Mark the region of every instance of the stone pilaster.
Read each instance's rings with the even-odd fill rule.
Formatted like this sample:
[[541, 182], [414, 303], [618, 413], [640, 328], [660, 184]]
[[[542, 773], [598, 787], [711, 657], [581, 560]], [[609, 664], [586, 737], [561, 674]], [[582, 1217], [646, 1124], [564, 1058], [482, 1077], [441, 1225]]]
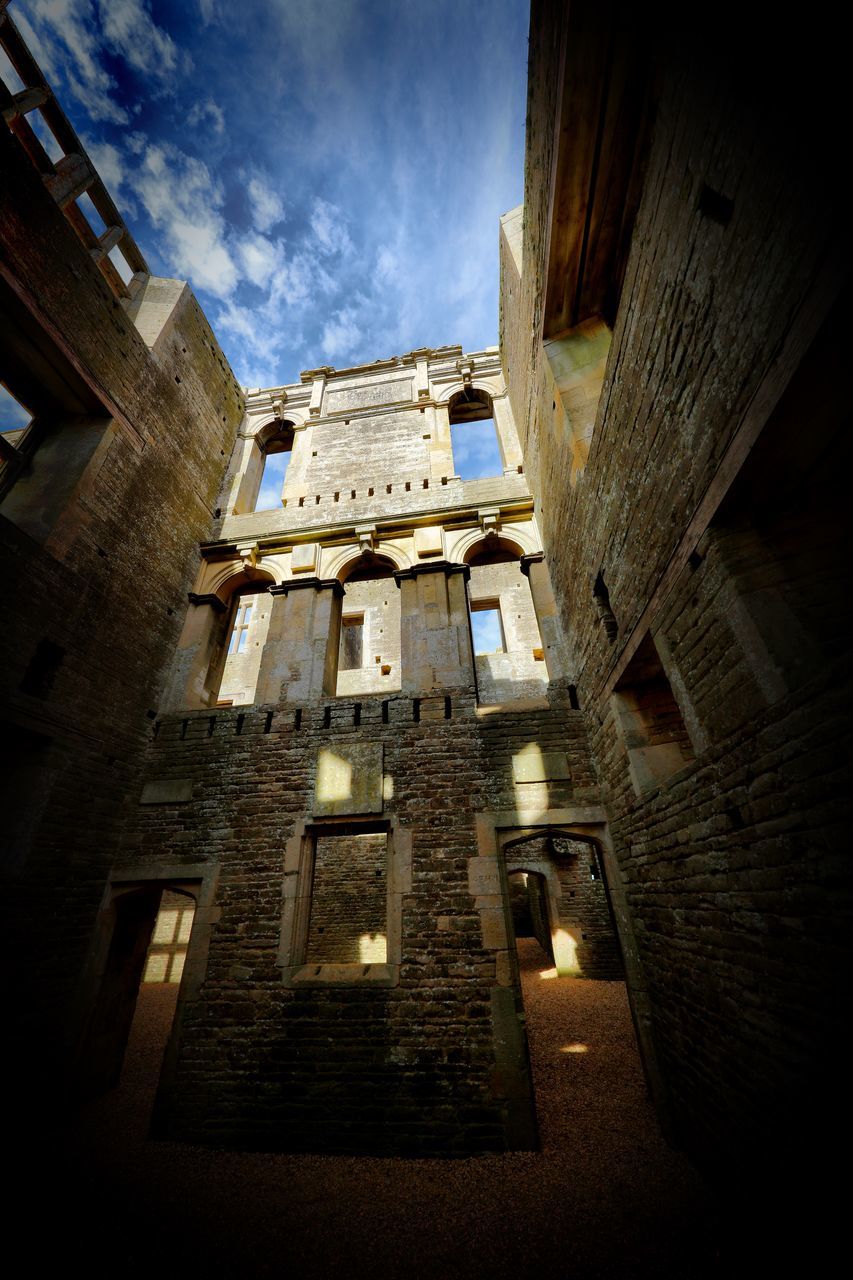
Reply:
[[260, 704], [277, 704], [281, 702], [306, 702], [334, 695], [340, 628], [340, 601], [344, 589], [337, 579], [322, 580], [316, 577], [300, 578], [269, 589], [273, 602], [267, 639], [261, 659], [255, 701]]
[[542, 552], [527, 554], [521, 557], [521, 571], [528, 579], [544, 652], [549, 681], [565, 680], [567, 676], [566, 661], [562, 646], [557, 608], [550, 579], [550, 575]]
[[394, 576], [401, 593], [401, 627], [402, 691], [413, 696], [474, 688], [475, 678], [467, 596], [465, 585], [470, 574], [469, 566], [441, 561], [397, 571]]
[[160, 708], [164, 712], [203, 708], [215, 701], [215, 693], [209, 686], [209, 679], [217, 646], [222, 639], [223, 622], [222, 617], [229, 607], [215, 594], [200, 594], [189, 592], [190, 607], [187, 614], [170, 680]]

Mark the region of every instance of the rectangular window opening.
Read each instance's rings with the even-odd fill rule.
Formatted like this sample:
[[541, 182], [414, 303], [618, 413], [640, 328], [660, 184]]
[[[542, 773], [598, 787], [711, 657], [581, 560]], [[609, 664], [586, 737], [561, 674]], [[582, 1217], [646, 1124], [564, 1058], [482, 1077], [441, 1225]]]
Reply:
[[342, 617], [341, 639], [339, 669], [343, 671], [360, 669], [363, 665], [364, 647], [364, 614], [355, 614]]
[[506, 646], [499, 601], [478, 601], [471, 604], [471, 621], [474, 650], [476, 656], [506, 652]]
[[651, 635], [647, 634], [614, 690], [612, 701], [620, 733], [627, 751], [631, 780], [638, 797], [644, 794], [693, 761], [695, 755], [688, 731]]
[[451, 443], [455, 472], [463, 481], [502, 475], [503, 465], [494, 420], [490, 417], [474, 421], [459, 422], [451, 424]]
[[314, 843], [314, 858], [310, 913], [305, 964], [385, 964], [387, 960], [388, 835], [386, 831], [356, 832], [346, 834], [317, 834]]

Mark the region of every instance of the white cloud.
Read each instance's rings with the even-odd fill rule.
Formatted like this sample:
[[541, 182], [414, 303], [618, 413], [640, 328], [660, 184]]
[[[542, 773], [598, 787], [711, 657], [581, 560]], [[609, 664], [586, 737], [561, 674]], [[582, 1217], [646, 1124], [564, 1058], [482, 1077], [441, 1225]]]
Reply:
[[388, 246], [382, 246], [378, 252], [376, 266], [377, 278], [385, 282], [390, 282], [399, 276], [400, 268], [400, 262], [398, 254]]
[[122, 161], [122, 154], [117, 147], [110, 143], [84, 138], [83, 140], [89, 155], [99, 175], [107, 188], [114, 201], [119, 197], [119, 193], [123, 191], [127, 177], [126, 171]]
[[116, 82], [101, 64], [101, 49], [96, 35], [95, 13], [91, 0], [30, 0], [28, 16], [16, 9], [15, 20], [48, 80], [55, 86], [64, 77], [71, 92], [84, 107], [94, 122], [127, 123], [129, 119], [127, 112], [113, 100], [111, 95], [117, 87]]
[[223, 192], [203, 162], [187, 155], [171, 144], [148, 146], [142, 166], [129, 177], [130, 184], [144, 206], [155, 228], [162, 232], [174, 267], [180, 274], [188, 276], [195, 286], [206, 290], [218, 297], [228, 297], [237, 285], [240, 274], [227, 243], [227, 228], [221, 213]]
[[272, 242], [261, 234], [255, 235], [242, 235], [237, 246], [237, 253], [245, 275], [252, 283], [261, 287], [268, 287], [281, 260], [281, 242]]
[[188, 55], [180, 51], [171, 37], [154, 22], [144, 0], [97, 0], [103, 34], [110, 47], [138, 72], [166, 82], [179, 70], [186, 71], [193, 65]]
[[220, 135], [224, 133], [225, 125], [225, 115], [220, 106], [214, 102], [209, 96], [204, 103], [198, 102], [192, 107], [187, 116], [187, 124], [191, 127], [199, 127], [206, 119], [210, 120], [214, 132]]
[[253, 226], [260, 232], [268, 231], [274, 224], [283, 220], [285, 215], [283, 201], [268, 180], [256, 175], [248, 180], [246, 190], [250, 205], [250, 214]]
[[357, 321], [357, 314], [353, 308], [343, 308], [324, 325], [321, 340], [323, 354], [331, 358], [340, 357], [348, 358], [362, 340], [362, 331]]
[[270, 301], [258, 308], [242, 306], [231, 301], [221, 308], [215, 317], [216, 333], [228, 333], [232, 341], [228, 343], [229, 357], [239, 379], [244, 386], [267, 386], [277, 384], [281, 376], [281, 354], [286, 343], [291, 348], [301, 346], [302, 334], [289, 326], [270, 322]]
[[219, 19], [220, 16], [218, 0], [198, 0], [199, 13], [203, 23], [206, 26]]
[[354, 249], [343, 212], [335, 205], [318, 197], [314, 202], [310, 219], [311, 228], [315, 238], [318, 250], [325, 253], [347, 255]]

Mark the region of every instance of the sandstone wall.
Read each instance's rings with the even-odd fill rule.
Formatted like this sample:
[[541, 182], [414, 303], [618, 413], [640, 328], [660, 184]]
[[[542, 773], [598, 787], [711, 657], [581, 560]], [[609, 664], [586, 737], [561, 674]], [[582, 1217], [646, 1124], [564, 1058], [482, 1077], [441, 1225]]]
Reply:
[[233, 436], [243, 412], [242, 395], [205, 320], [187, 287], [177, 284], [170, 323], [150, 349], [59, 211], [15, 137], [0, 130], [0, 258], [4, 288], [14, 294], [61, 373], [85, 381], [92, 400], [102, 403], [99, 443], [70, 493], [47, 504], [49, 528], [30, 527], [13, 490], [0, 509], [0, 549], [4, 586], [2, 602], [3, 781], [8, 790], [4, 869], [7, 876], [5, 936], [14, 954], [32, 957], [20, 984], [20, 1055], [32, 1079], [55, 1076], [63, 1028], [121, 826], [128, 792], [135, 789], [147, 732], [176, 643], [197, 562], [198, 540], [206, 536]]
[[[534, 1141], [524, 1042], [516, 1015], [517, 987], [510, 956], [498, 858], [482, 858], [482, 815], [516, 812], [519, 825], [538, 812], [545, 822], [588, 817], [596, 796], [580, 714], [565, 709], [477, 717], [471, 692], [448, 700], [395, 697], [359, 703], [340, 698], [303, 707], [167, 717], [155, 726], [145, 778], [189, 787], [186, 802], [140, 805], [127, 829], [114, 873], [216, 864], [218, 919], [211, 930], [203, 983], [187, 998], [177, 1067], [164, 1092], [160, 1112], [165, 1132], [185, 1140], [315, 1150], [438, 1153], [501, 1149]], [[381, 879], [381, 840], [367, 839], [356, 857], [346, 832], [331, 839], [316, 863], [319, 885], [313, 905], [308, 950], [301, 978], [283, 981], [281, 946], [285, 847], [300, 823], [316, 811], [318, 753], [340, 756], [381, 746], [385, 798], [367, 823], [388, 822], [411, 839], [411, 879], [400, 908], [399, 935], [399, 973], [390, 986], [326, 977], [311, 985], [311, 967], [344, 960], [354, 932], [380, 934], [379, 898], [372, 887]], [[512, 760], [533, 740], [564, 753], [560, 779], [516, 781]], [[496, 888], [473, 883], [471, 868], [487, 861]], [[331, 955], [324, 940], [337, 938]]]
[[[628, 265], [586, 470], [572, 477], [572, 442], [555, 421], [551, 371], [540, 340], [539, 305], [544, 284], [559, 53], [554, 5], [536, 4], [533, 14], [522, 281], [506, 231], [502, 243], [502, 344], [515, 415], [526, 427], [525, 462], [571, 656], [571, 667], [609, 813], [651, 1013], [646, 1064], [668, 1098], [675, 1133], [709, 1164], [771, 1167], [785, 1149], [811, 1150], [828, 1108], [813, 1101], [844, 1078], [837, 1047], [840, 971], [850, 971], [839, 946], [849, 877], [840, 864], [839, 796], [846, 789], [847, 725], [834, 708], [849, 695], [838, 587], [847, 459], [841, 332], [850, 262], [835, 237], [838, 197], [829, 141], [808, 130], [790, 109], [778, 64], [762, 60], [726, 82], [727, 57], [715, 63], [701, 45], [658, 49], [656, 112]], [[632, 681], [641, 640], [651, 634], [694, 756], [655, 785], [635, 786], [614, 694]], [[659, 719], [661, 737], [672, 741], [672, 728]]]

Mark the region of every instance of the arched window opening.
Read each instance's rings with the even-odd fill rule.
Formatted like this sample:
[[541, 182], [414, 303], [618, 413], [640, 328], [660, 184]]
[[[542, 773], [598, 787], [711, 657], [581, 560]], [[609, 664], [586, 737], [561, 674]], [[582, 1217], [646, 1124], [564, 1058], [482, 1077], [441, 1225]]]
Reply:
[[336, 690], [337, 696], [351, 696], [374, 693], [381, 694], [398, 690], [401, 686], [401, 657], [400, 594], [393, 577], [394, 567], [389, 561], [372, 556], [357, 565], [344, 581], [345, 592], [341, 612], [341, 632]]
[[268, 629], [272, 602], [268, 594], [271, 580], [247, 582], [237, 588], [232, 595], [232, 606], [227, 619], [223, 646], [225, 659], [220, 658], [222, 672], [215, 706], [245, 705], [253, 703], [260, 667], [261, 659]]
[[491, 397], [485, 391], [469, 387], [453, 396], [449, 403], [449, 418], [451, 434], [451, 444], [455, 471], [464, 481], [502, 475], [504, 464], [499, 439], [497, 434]]
[[293, 423], [285, 422], [264, 429], [256, 438], [255, 444], [260, 456], [252, 459], [257, 470], [256, 491], [250, 510], [259, 511], [273, 510], [282, 505], [282, 493], [293, 448], [294, 434]]
[[488, 543], [480, 543], [467, 558], [471, 571], [468, 587], [472, 639], [480, 703], [487, 705], [497, 705], [520, 698], [542, 698], [546, 692], [548, 680], [538, 623], [528, 580], [522, 573], [519, 553], [493, 536]]

